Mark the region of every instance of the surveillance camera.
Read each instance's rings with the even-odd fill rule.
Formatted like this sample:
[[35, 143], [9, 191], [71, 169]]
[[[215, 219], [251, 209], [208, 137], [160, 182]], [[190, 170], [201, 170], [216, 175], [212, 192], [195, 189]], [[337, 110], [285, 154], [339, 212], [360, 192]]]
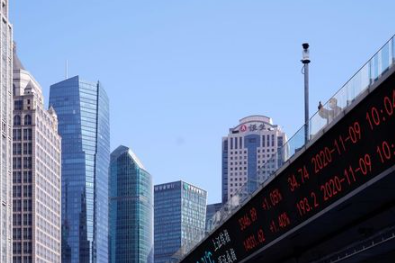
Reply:
[[307, 50], [309, 48], [309, 44], [307, 43], [303, 43], [302, 45], [305, 50]]

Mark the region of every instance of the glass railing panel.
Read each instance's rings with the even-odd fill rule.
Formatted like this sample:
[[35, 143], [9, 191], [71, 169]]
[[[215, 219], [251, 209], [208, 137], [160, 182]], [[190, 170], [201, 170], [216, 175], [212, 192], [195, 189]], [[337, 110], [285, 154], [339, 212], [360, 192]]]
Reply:
[[386, 43], [379, 52], [380, 70], [380, 75], [388, 70], [391, 62], [390, 51], [390, 47], [391, 41], [390, 41]]
[[377, 79], [379, 74], [378, 59], [379, 56], [377, 52], [371, 60], [370, 63], [370, 73], [371, 83], [375, 82]]
[[392, 47], [391, 50], [391, 65], [393, 65], [395, 61], [395, 41], [393, 37], [389, 42], [390, 42], [390, 46]]
[[286, 150], [289, 150], [289, 152], [285, 161], [289, 159], [291, 157], [297, 152], [301, 150], [305, 144], [305, 127], [303, 126], [287, 141], [283, 148]]

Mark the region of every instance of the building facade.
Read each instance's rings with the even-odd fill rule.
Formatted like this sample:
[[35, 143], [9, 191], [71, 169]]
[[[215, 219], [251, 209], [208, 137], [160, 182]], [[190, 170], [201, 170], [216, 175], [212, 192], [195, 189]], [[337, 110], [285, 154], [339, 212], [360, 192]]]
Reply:
[[105, 91], [100, 82], [95, 83], [84, 81], [77, 76], [65, 80], [51, 86], [49, 104], [54, 108], [58, 115], [59, 127], [59, 132], [62, 138], [62, 263], [108, 263], [108, 174], [110, 151], [109, 110], [109, 102]]
[[253, 188], [258, 184], [266, 180], [275, 170], [281, 166], [286, 154], [284, 151], [278, 151], [284, 144], [287, 140], [285, 133], [281, 131], [280, 126], [274, 125], [271, 118], [260, 115], [244, 117], [236, 127], [229, 129], [229, 133], [227, 137], [223, 137], [222, 142], [222, 203], [226, 203], [231, 198], [245, 185], [247, 184]]
[[169, 183], [157, 185], [154, 188], [154, 263], [164, 263], [169, 261], [174, 253], [176, 253], [183, 245], [191, 243], [204, 235], [206, 214], [207, 195], [206, 191], [183, 181], [178, 181]]
[[12, 138], [12, 77], [13, 72], [12, 67], [13, 63], [12, 38], [12, 27], [8, 19], [8, 0], [2, 0], [0, 6], [1, 25], [0, 28], [0, 39], [1, 47], [0, 51], [1, 55], [0, 62], [0, 90], [0, 110], [1, 126], [0, 147], [1, 151], [0, 160], [0, 197], [1, 201], [0, 216], [0, 262], [9, 263], [12, 261], [12, 216], [11, 206], [12, 170], [11, 158]]
[[13, 114], [13, 163], [12, 195], [13, 203], [13, 263], [27, 262], [44, 263], [61, 263], [61, 257], [61, 139], [58, 133], [58, 125], [57, 116], [53, 109], [45, 110], [41, 87], [29, 72], [24, 69], [16, 54], [16, 47], [14, 47], [13, 90], [14, 109]]
[[128, 148], [124, 146], [120, 146], [112, 152], [110, 159], [109, 184], [109, 263], [153, 263], [153, 191], [152, 178], [136, 155]]

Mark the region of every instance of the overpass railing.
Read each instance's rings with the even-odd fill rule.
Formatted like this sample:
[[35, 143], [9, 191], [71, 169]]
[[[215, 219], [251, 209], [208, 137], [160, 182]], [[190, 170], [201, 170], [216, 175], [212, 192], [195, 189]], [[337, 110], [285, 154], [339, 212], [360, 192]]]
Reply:
[[175, 253], [171, 262], [178, 262], [196, 246], [202, 240], [228, 219], [237, 209], [245, 204], [256, 191], [264, 187], [266, 181], [276, 175], [275, 170], [281, 168], [282, 165], [306, 145], [305, 132], [306, 125], [308, 129], [308, 136], [309, 140], [313, 139], [317, 133], [330, 124], [340, 113], [354, 102], [357, 97], [374, 83], [395, 64], [395, 36], [394, 36], [365, 64], [324, 104], [320, 103], [318, 111], [310, 118], [308, 122], [304, 125], [280, 148], [272, 156], [269, 160], [258, 169], [257, 174], [257, 181], [249, 181], [238, 190], [223, 206], [209, 221], [209, 231], [206, 233], [200, 233], [196, 236], [190, 238], [191, 242], [187, 242]]

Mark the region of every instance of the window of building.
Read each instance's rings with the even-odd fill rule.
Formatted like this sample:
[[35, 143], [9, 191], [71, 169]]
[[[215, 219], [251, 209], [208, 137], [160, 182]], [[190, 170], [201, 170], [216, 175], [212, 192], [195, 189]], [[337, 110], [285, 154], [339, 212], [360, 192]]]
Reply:
[[24, 239], [31, 239], [32, 237], [32, 229], [30, 228], [24, 228], [23, 231], [23, 235]]
[[29, 115], [25, 115], [24, 120], [24, 124], [27, 125], [31, 125], [32, 123], [32, 119], [31, 115], [27, 114]]
[[30, 171], [24, 171], [23, 174], [23, 182], [26, 183], [32, 183], [32, 172]]
[[21, 158], [19, 157], [13, 157], [13, 169], [21, 169], [22, 165], [21, 164]]
[[[21, 200], [13, 200], [13, 211], [16, 212], [20, 212], [21, 210]], [[13, 222], [14, 226], [22, 225], [21, 224], [21, 215], [19, 214], [14, 214], [13, 217]]]
[[23, 136], [24, 138], [22, 139], [27, 140], [32, 140], [32, 129], [28, 128], [30, 129], [24, 129], [23, 132]]
[[16, 141], [20, 141], [21, 139], [21, 130], [19, 129], [14, 129], [13, 132], [13, 140]]
[[32, 154], [32, 143], [30, 142], [28, 143], [24, 143], [23, 146], [23, 152], [25, 155], [28, 154]]
[[21, 125], [21, 117], [19, 115], [15, 115], [14, 118], [14, 125], [17, 126]]
[[17, 110], [22, 110], [23, 108], [23, 101], [21, 100], [16, 100], [14, 103], [14, 109]]
[[[31, 210], [32, 208], [32, 200], [23, 200], [23, 211], [33, 211]], [[30, 216], [30, 223], [31, 221], [31, 214]], [[27, 214], [23, 215], [26, 216], [26, 215]]]
[[21, 197], [21, 186], [19, 185], [15, 186], [13, 186], [13, 197]]
[[20, 240], [22, 235], [21, 234], [21, 229], [19, 228], [13, 228], [13, 239], [16, 240]]
[[22, 182], [22, 178], [21, 173], [20, 171], [13, 171], [13, 183], [20, 183]]
[[278, 145], [276, 146], [281, 147], [283, 146], [283, 137], [281, 136], [279, 137], [278, 138], [278, 143], [277, 141]]
[[19, 143], [14, 143], [13, 146], [13, 154], [16, 155], [20, 155], [21, 153], [21, 144]]
[[23, 159], [24, 165], [22, 166], [26, 169], [31, 169], [32, 167], [32, 158], [30, 157], [24, 157], [24, 161]]
[[233, 149], [233, 138], [231, 138], [230, 141], [230, 149]]
[[[14, 242], [13, 245], [13, 253], [16, 254], [21, 254], [21, 243], [19, 242]], [[19, 260], [15, 261], [18, 262], [18, 261]], [[19, 262], [21, 262], [20, 260]]]
[[23, 248], [24, 253], [28, 254], [32, 252], [32, 246], [31, 242], [24, 242], [23, 246], [24, 250]]
[[24, 197], [31, 197], [32, 195], [32, 186], [30, 185], [24, 185], [23, 188], [23, 193]]

